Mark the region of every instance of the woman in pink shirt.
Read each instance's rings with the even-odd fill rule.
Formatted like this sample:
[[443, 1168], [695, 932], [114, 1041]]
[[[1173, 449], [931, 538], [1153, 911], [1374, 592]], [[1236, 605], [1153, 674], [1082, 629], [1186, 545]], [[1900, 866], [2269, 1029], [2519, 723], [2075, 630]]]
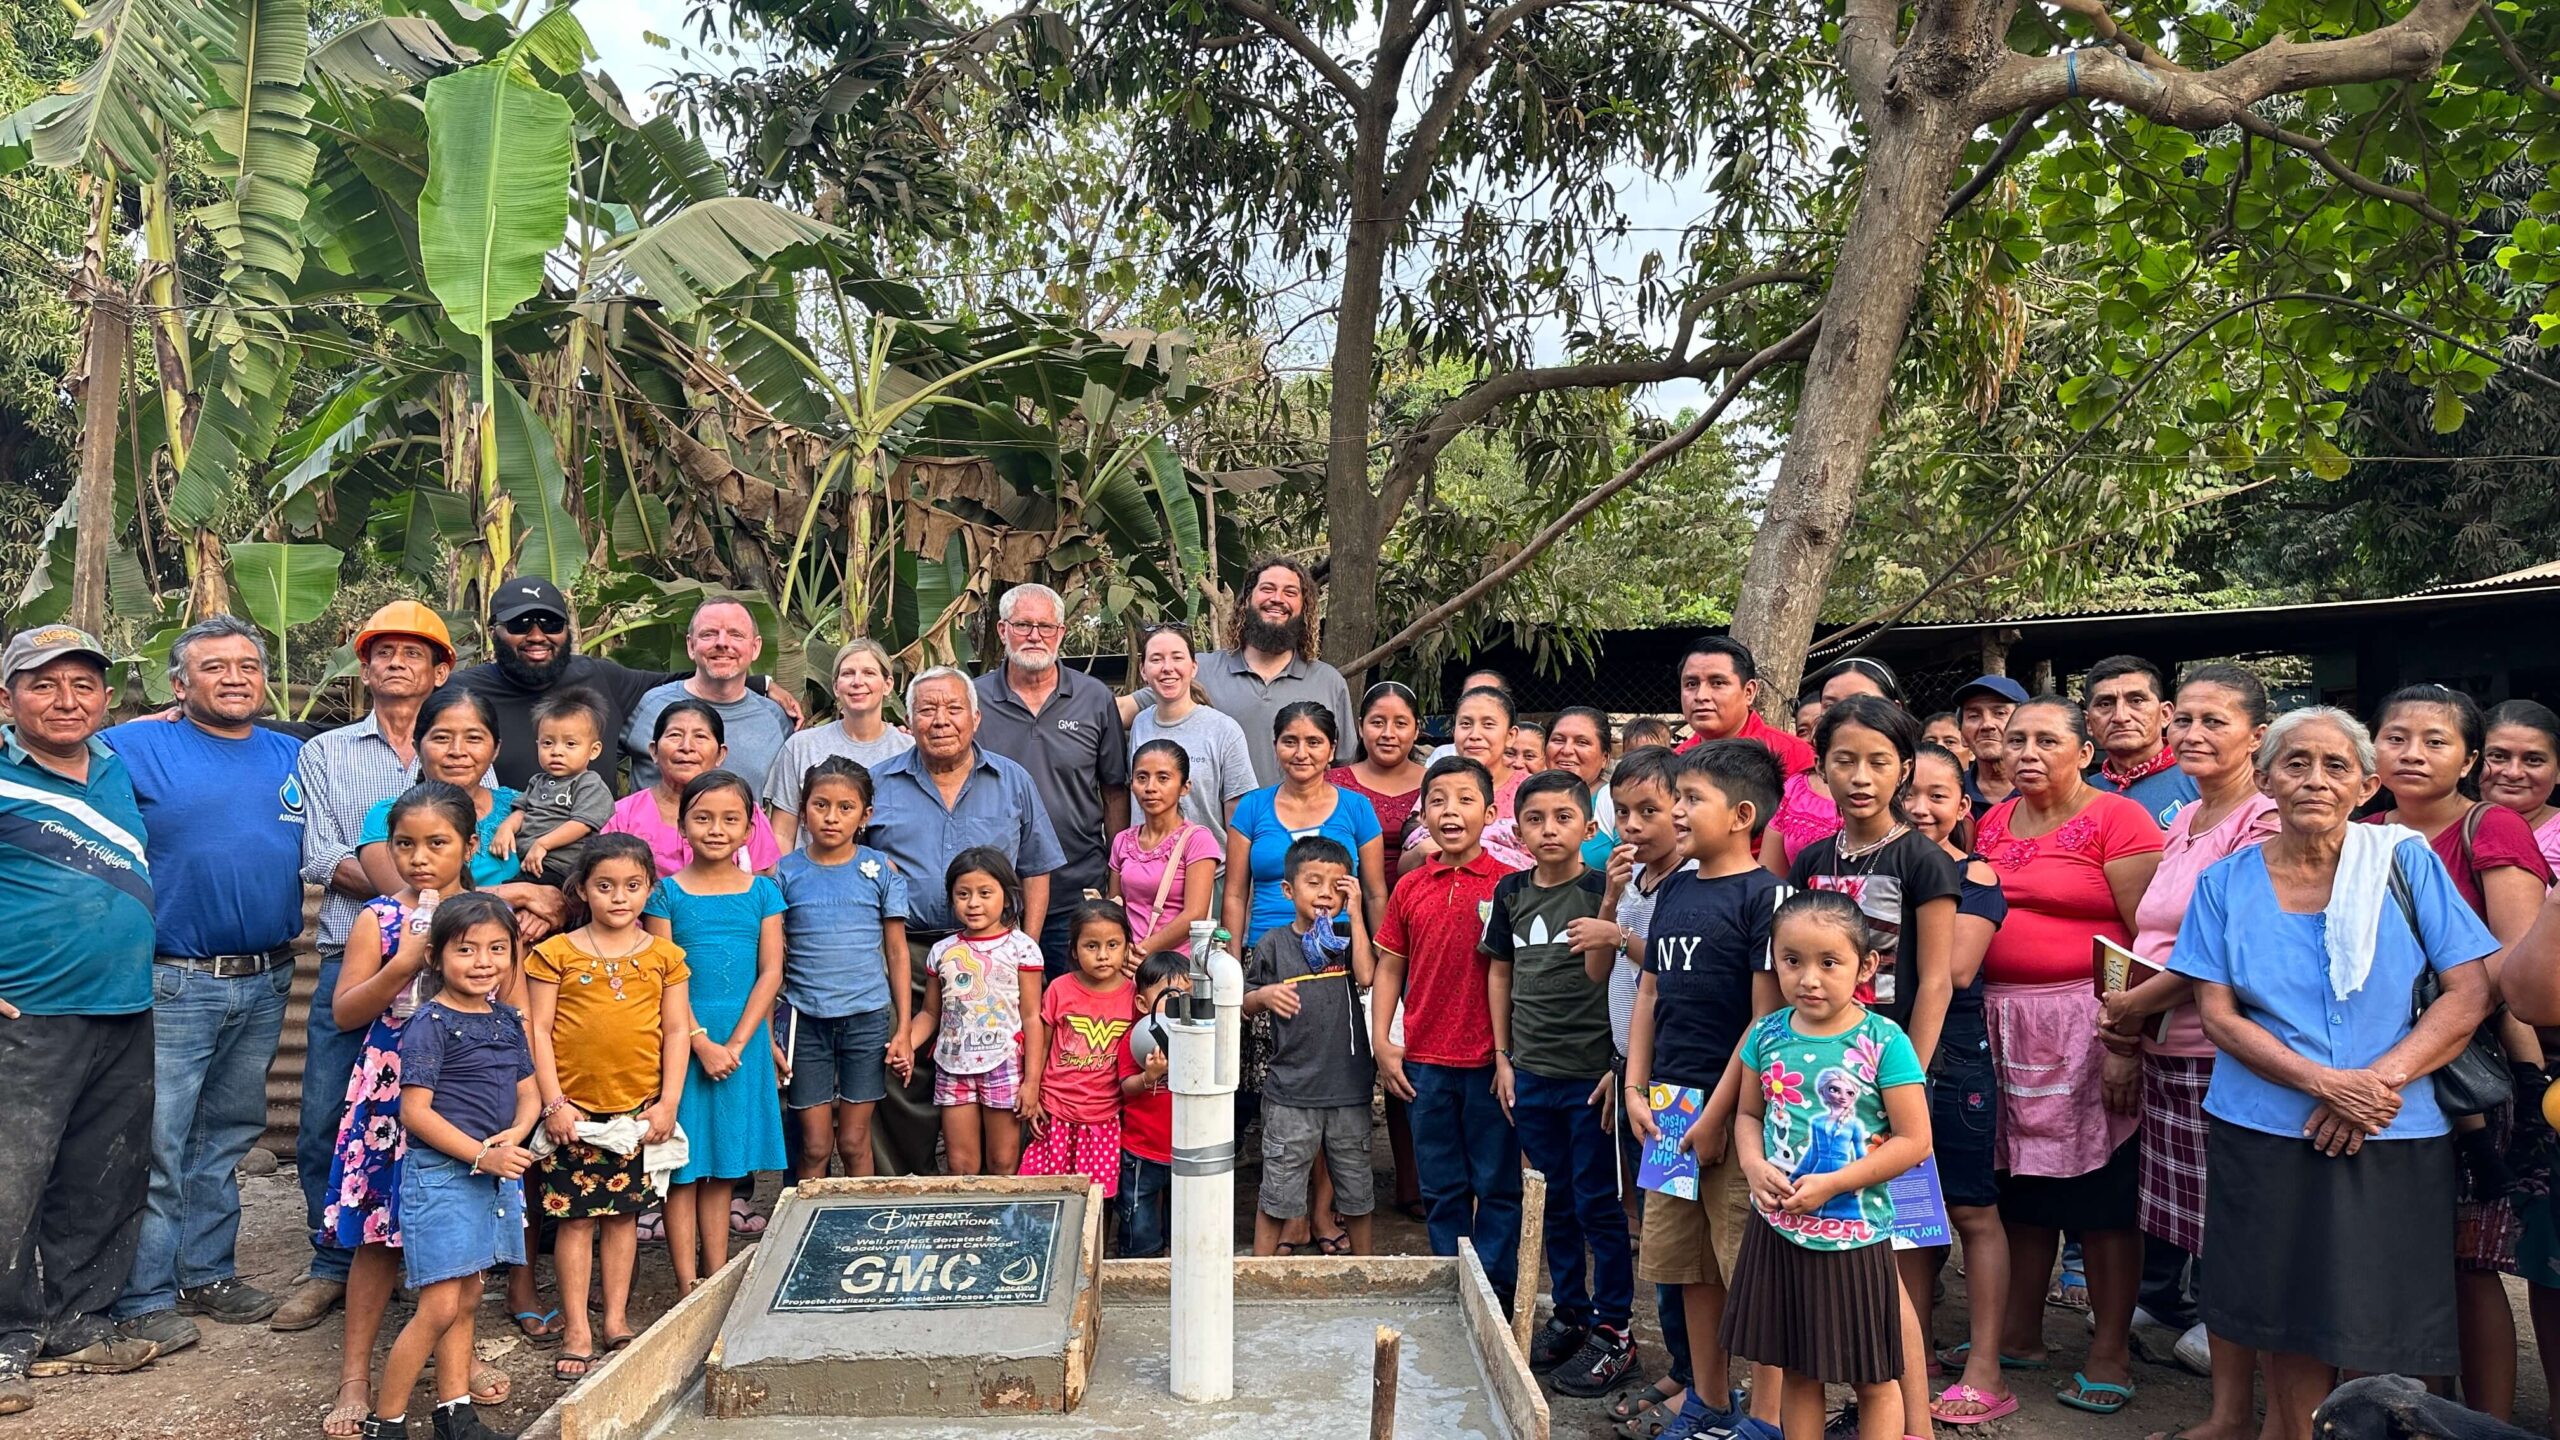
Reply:
[[[1784, 879], [1791, 874], [1795, 856], [1805, 848], [1840, 831], [1841, 821], [1837, 808], [1822, 778], [1818, 758], [1814, 770], [1789, 776], [1782, 789], [1780, 803], [1764, 834], [1759, 854], [1764, 867]], [[1853, 656], [1834, 664], [1821, 680], [1814, 717], [1818, 721], [1821, 711], [1855, 694], [1873, 695], [1898, 706], [1903, 703], [1898, 679], [1883, 662], [1862, 656]]]
[[2003, 1358], [2040, 1362], [2045, 1357], [2042, 1294], [2064, 1229], [2080, 1232], [2096, 1326], [2084, 1368], [2055, 1393], [2060, 1404], [2092, 1413], [2113, 1414], [2133, 1400], [2129, 1338], [2141, 1267], [2137, 1127], [2130, 1098], [2103, 1095], [2098, 1000], [2089, 976], [2093, 936], [2129, 944], [2137, 906], [2157, 864], [2161, 833], [2139, 803], [2093, 788], [2084, 777], [2095, 758], [2084, 713], [2068, 699], [2046, 694], [2015, 707], [2002, 735], [2016, 794], [1984, 815], [1976, 846], [1998, 876], [2011, 910], [1983, 960], [1985, 1013], [2002, 1096], [1996, 1154], [2003, 1169], [1999, 1205], [2012, 1256]]
[[2479, 786], [2481, 799], [2516, 811], [2531, 829], [2538, 848], [2555, 870], [2560, 870], [2560, 809], [2552, 803], [2555, 787], [2560, 785], [2560, 715], [2534, 700], [2510, 699], [2488, 711]]
[[[2191, 669], [2177, 691], [2168, 736], [2178, 764], [2198, 786], [2199, 798], [2182, 809], [2165, 834], [2159, 864], [2136, 910], [2133, 949], [2162, 972], [2138, 987], [2106, 997], [2102, 1005], [2107, 1088], [2120, 1104], [2128, 1087], [2139, 1085], [2142, 1154], [2137, 1216], [2143, 1232], [2194, 1256], [2203, 1252], [2206, 1122], [2203, 1104], [2218, 1052], [2204, 1034], [2193, 1000], [2194, 982], [2165, 968], [2200, 873], [2229, 855], [2264, 842], [2279, 828], [2274, 802], [2256, 784], [2255, 752], [2273, 714], [2258, 677], [2239, 666], [2216, 664]], [[2178, 1432], [2191, 1440], [2248, 1440], [2256, 1431], [2251, 1383], [2257, 1364], [2254, 1351], [2206, 1333], [2200, 1322], [2180, 1342], [2181, 1351], [2209, 1344], [2214, 1381], [2211, 1416]]]

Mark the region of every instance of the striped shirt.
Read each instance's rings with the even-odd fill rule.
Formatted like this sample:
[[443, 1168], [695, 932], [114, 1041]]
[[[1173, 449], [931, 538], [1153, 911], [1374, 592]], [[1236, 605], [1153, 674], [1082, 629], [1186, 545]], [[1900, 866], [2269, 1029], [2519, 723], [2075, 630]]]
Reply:
[[20, 921], [0, 928], [0, 996], [26, 1015], [125, 1015], [150, 1009], [155, 936], [153, 892], [145, 854], [144, 824], [125, 763], [94, 736], [88, 743], [90, 758], [86, 782], [65, 777], [19, 746], [14, 727], [0, 727], [0, 912]]
[[363, 902], [338, 892], [331, 883], [338, 864], [355, 854], [368, 812], [380, 802], [396, 797], [415, 782], [415, 765], [402, 761], [382, 734], [377, 715], [370, 712], [361, 719], [310, 739], [300, 757], [300, 781], [306, 804], [307, 822], [302, 841], [301, 880], [325, 890], [318, 918], [317, 945], [323, 953], [342, 951]]

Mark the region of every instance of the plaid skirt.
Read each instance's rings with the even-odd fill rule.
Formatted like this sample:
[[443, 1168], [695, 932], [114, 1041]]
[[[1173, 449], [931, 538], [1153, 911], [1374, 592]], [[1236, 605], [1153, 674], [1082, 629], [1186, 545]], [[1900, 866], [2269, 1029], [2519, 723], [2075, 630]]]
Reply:
[[2140, 1230], [2191, 1255], [2202, 1253], [2205, 1219], [2208, 1118], [2203, 1107], [2214, 1064], [2212, 1057], [2185, 1057], [2147, 1054], [2143, 1057], [2141, 1129], [2142, 1141], [2138, 1218]]

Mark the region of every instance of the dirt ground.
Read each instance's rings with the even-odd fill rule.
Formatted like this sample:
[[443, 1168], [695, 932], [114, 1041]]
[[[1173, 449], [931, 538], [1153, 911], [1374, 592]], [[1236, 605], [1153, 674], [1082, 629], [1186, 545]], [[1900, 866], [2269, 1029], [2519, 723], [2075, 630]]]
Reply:
[[[206, 1323], [204, 1343], [127, 1376], [40, 1380], [35, 1410], [0, 1420], [0, 1440], [138, 1440], [177, 1436], [187, 1440], [315, 1440], [335, 1384], [341, 1328], [336, 1318], [299, 1335]], [[2097, 1417], [2062, 1408], [2048, 1397], [2086, 1350], [2088, 1334], [2080, 1314], [2048, 1309], [2047, 1331], [2054, 1358], [2052, 1370], [2017, 1373], [2012, 1379], [2024, 1403], [2018, 1414], [1975, 1430], [1995, 1440], [2053, 1436], [2055, 1440], [2135, 1440], [2200, 1419], [2206, 1411], [2207, 1383], [2173, 1367], [2136, 1363], [2137, 1400], [2117, 1417]], [[239, 1248], [242, 1273], [261, 1287], [289, 1287], [308, 1261], [299, 1194], [290, 1167], [243, 1182], [245, 1213]], [[550, 1355], [524, 1345], [506, 1321], [502, 1287], [493, 1279], [477, 1318], [482, 1354], [512, 1377], [513, 1397], [486, 1417], [507, 1432], [522, 1428], [567, 1388], [549, 1376]], [[633, 1319], [645, 1325], [673, 1302], [673, 1280], [663, 1247], [643, 1247]], [[2550, 1411], [2516, 1282], [2510, 1281], [2525, 1346], [2517, 1422], [2529, 1428], [2544, 1428]], [[1602, 1440], [1613, 1433], [1603, 1403], [1550, 1395], [1557, 1440]], [[1377, 1232], [1381, 1250], [1409, 1253], [1428, 1251], [1420, 1227], [1382, 1208]], [[1938, 1310], [1937, 1341], [1943, 1345], [1961, 1339], [1963, 1280], [1950, 1269], [1948, 1302]], [[1664, 1359], [1648, 1298], [1640, 1294], [1638, 1329], [1646, 1375], [1660, 1375]], [[759, 1208], [770, 1205], [779, 1183], [769, 1176], [759, 1193]], [[2151, 1335], [2164, 1359], [2173, 1336]], [[1238, 1184], [1242, 1197], [1253, 1193], [1249, 1167]], [[385, 1344], [407, 1311], [396, 1305]], [[1382, 1206], [1392, 1190], [1383, 1174], [1378, 1185]], [[547, 1263], [541, 1272], [544, 1294], [551, 1290]], [[1948, 1440], [1962, 1432], [1942, 1426]]]

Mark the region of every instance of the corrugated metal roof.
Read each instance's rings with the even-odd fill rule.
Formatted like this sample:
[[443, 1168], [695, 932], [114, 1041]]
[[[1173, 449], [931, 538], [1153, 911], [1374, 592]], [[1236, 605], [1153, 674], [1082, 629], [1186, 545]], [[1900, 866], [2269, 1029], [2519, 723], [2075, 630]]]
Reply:
[[2422, 595], [2497, 589], [2517, 585], [2560, 580], [2560, 559], [2533, 566], [2469, 582], [2455, 582], [2423, 589], [2414, 593]]

